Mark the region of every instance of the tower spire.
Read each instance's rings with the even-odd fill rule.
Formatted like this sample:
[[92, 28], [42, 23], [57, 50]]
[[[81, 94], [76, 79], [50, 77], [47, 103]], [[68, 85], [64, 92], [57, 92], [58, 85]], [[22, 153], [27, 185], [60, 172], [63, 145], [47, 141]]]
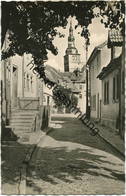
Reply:
[[75, 39], [73, 35], [72, 21], [72, 18], [70, 21], [69, 33], [68, 40], [68, 48], [75, 47], [75, 42], [74, 44]]
[[77, 68], [78, 64], [80, 61], [80, 53], [79, 55], [78, 51], [75, 46], [75, 39], [73, 34], [72, 19], [73, 18], [70, 18], [69, 27], [69, 31], [68, 42], [68, 46], [65, 53], [66, 53], [64, 57], [64, 71], [66, 72], [70, 72], [68, 71], [72, 72]]
[[70, 21], [70, 28], [72, 28], [72, 18]]
[[73, 31], [72, 24], [72, 20], [71, 18], [70, 22], [69, 35], [70, 36], [72, 37], [73, 35]]

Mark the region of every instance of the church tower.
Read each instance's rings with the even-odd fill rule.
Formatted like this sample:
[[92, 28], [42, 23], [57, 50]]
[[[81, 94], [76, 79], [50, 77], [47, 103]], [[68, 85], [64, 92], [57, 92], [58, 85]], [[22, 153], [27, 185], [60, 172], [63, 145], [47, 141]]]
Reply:
[[72, 72], [79, 66], [80, 60], [80, 53], [79, 55], [78, 51], [75, 46], [75, 39], [73, 34], [72, 21], [70, 21], [69, 35], [68, 38], [68, 47], [65, 52], [64, 61], [64, 72]]

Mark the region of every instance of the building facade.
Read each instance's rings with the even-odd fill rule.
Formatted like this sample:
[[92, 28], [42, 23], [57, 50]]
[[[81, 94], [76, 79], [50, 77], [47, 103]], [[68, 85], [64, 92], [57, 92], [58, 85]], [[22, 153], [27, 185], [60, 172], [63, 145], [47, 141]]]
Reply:
[[110, 49], [107, 48], [107, 41], [106, 41], [95, 48], [91, 54], [87, 62], [87, 64], [89, 67], [89, 82], [90, 100], [91, 110], [90, 114], [91, 118], [93, 118], [99, 120], [101, 119], [101, 110], [102, 92], [102, 87], [101, 80], [100, 82], [98, 78], [97, 80], [97, 77], [103, 67], [104, 66], [108, 64], [111, 58], [111, 53]]
[[[2, 119], [2, 124], [3, 130], [7, 127], [11, 128], [11, 129], [17, 133], [25, 132], [31, 131], [40, 130], [41, 126], [42, 126], [43, 110], [43, 97], [43, 83], [42, 81], [38, 79], [37, 75], [33, 71], [34, 65], [35, 67], [34, 62], [30, 54], [25, 54], [22, 56], [16, 55], [12, 57], [2, 60], [1, 73], [1, 103], [2, 109], [1, 107], [2, 113], [1, 111]], [[5, 38], [2, 50], [6, 51], [8, 47], [9, 43], [8, 38], [8, 33]]]
[[104, 101], [102, 92], [103, 90], [102, 82], [97, 78], [97, 77], [103, 68], [104, 67], [105, 67], [109, 64], [111, 60], [120, 56], [122, 50], [118, 47], [112, 48], [108, 48], [108, 42], [106, 41], [95, 48], [89, 58], [87, 63], [89, 67], [89, 79], [90, 79], [89, 83], [90, 93], [91, 111], [91, 118], [95, 119], [98, 121], [100, 121], [102, 117], [103, 113], [103, 109], [102, 106]]
[[101, 123], [114, 129], [117, 130], [121, 137], [124, 138], [124, 130], [125, 126], [124, 125], [125, 117], [124, 100], [124, 96], [125, 82], [124, 84], [125, 65], [124, 61], [125, 57], [124, 51], [124, 45], [123, 47], [124, 40], [121, 33], [119, 31], [115, 30], [111, 30], [108, 35], [108, 48], [111, 48], [111, 58], [110, 62], [107, 66], [103, 68], [98, 77], [102, 82], [102, 98], [103, 96], [102, 103], [102, 110]]
[[121, 56], [119, 57], [114, 59], [110, 61], [110, 63], [104, 68], [102, 70], [98, 77], [102, 82], [102, 98], [101, 111], [102, 109], [101, 118], [101, 123], [116, 130], [116, 129], [119, 130], [119, 105], [120, 97], [119, 93], [120, 79], [120, 74], [121, 58], [122, 58]]
[[122, 53], [121, 65], [120, 78], [120, 85], [121, 83], [120, 92], [120, 107], [119, 105], [120, 109], [120, 120], [119, 118], [120, 122], [119, 126], [120, 132], [120, 134], [123, 139], [125, 138], [125, 106], [124, 108], [125, 104], [125, 38], [123, 38], [123, 42]]
[[72, 22], [70, 22], [69, 34], [68, 39], [68, 47], [65, 52], [66, 53], [64, 57], [64, 72], [73, 72], [76, 68], [80, 67], [81, 64], [80, 55], [78, 52], [77, 48], [75, 46], [75, 39], [73, 33]]
[[[78, 102], [77, 106], [83, 114], [84, 113], [86, 112], [86, 84], [85, 77], [82, 72], [79, 72], [78, 70], [78, 74], [73, 73], [69, 72], [65, 72], [61, 73], [62, 77], [61, 81], [60, 82], [61, 85], [68, 89], [71, 89], [72, 94], [76, 97], [77, 97]], [[66, 113], [68, 112], [69, 114], [69, 110], [66, 109], [65, 111]]]

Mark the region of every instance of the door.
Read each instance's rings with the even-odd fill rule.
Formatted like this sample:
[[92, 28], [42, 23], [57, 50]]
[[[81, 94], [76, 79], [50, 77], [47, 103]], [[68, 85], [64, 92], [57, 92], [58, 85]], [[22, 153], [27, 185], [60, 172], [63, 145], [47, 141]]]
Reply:
[[18, 89], [18, 70], [14, 65], [13, 67], [12, 80], [12, 107], [15, 108], [17, 107], [17, 98], [18, 92], [17, 94], [18, 90], [17, 87]]
[[97, 116], [98, 120], [100, 116], [99, 113], [99, 107], [100, 109], [99, 104], [100, 104], [99, 101], [99, 92], [97, 95]]

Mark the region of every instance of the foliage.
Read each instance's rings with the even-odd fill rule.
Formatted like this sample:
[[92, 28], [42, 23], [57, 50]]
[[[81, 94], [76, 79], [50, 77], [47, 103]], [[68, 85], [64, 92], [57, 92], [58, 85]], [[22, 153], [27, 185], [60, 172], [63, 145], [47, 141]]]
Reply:
[[[28, 53], [32, 54], [34, 61], [37, 66], [36, 70], [40, 73], [41, 77], [45, 77], [44, 71], [43, 64], [47, 57], [47, 51], [49, 50], [55, 55], [57, 55], [58, 51], [56, 46], [54, 46], [53, 41], [56, 35], [60, 37], [64, 36], [59, 32], [57, 31], [57, 27], [65, 27], [67, 24], [67, 20], [70, 15], [76, 17], [78, 24], [76, 27], [76, 29], [79, 24], [83, 28], [81, 34], [86, 40], [89, 45], [89, 38], [90, 34], [88, 28], [89, 25], [94, 17], [101, 17], [101, 22], [104, 23], [105, 27], [112, 28], [120, 29], [124, 35], [124, 21], [125, 7], [123, 1], [83, 1], [51, 2], [44, 2], [40, 1], [30, 2], [17, 2], [13, 1], [9, 2], [2, 1], [2, 18], [1, 22], [2, 28], [2, 45], [5, 38], [5, 35], [8, 30], [10, 43], [7, 50], [2, 52], [2, 59], [5, 59], [16, 54], [21, 55]], [[99, 8], [95, 12], [94, 8]]]
[[75, 96], [72, 92], [70, 88], [68, 89], [64, 87], [59, 85], [60, 86], [56, 86], [58, 87], [54, 88], [53, 92], [53, 96], [54, 102], [57, 108], [58, 107], [62, 107], [60, 108], [64, 107], [65, 104], [63, 103], [66, 102], [68, 100], [70, 100], [71, 104], [75, 106], [77, 106], [78, 102], [77, 96], [76, 98]]
[[73, 72], [77, 78], [79, 76], [81, 72], [79, 68], [76, 68]]
[[74, 105], [76, 107], [78, 103], [78, 99], [73, 93], [71, 96], [71, 101], [72, 105]]

